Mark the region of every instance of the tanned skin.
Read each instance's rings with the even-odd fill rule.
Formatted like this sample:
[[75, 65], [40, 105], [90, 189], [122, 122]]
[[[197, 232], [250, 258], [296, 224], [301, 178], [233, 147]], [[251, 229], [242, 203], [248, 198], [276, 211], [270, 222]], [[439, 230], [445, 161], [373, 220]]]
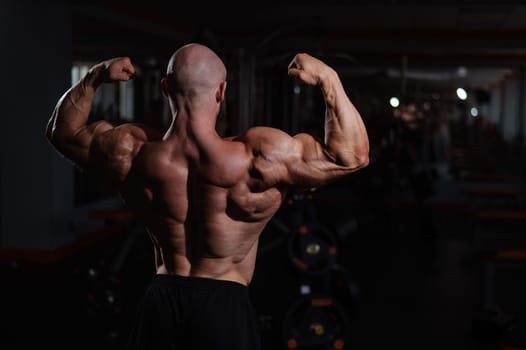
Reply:
[[47, 137], [59, 153], [87, 172], [112, 180], [128, 208], [144, 220], [152, 240], [155, 251], [157, 273], [227, 280], [249, 285], [254, 272], [259, 235], [280, 207], [288, 189], [320, 187], [368, 166], [369, 143], [366, 129], [360, 115], [347, 96], [337, 73], [322, 61], [305, 53], [296, 54], [288, 68], [288, 75], [303, 83], [319, 87], [325, 99], [325, 137], [322, 142], [308, 134], [303, 133], [292, 136], [280, 130], [267, 127], [255, 127], [236, 137], [222, 138], [216, 131], [216, 122], [226, 91], [226, 69], [220, 58], [207, 47], [197, 44], [188, 44], [175, 51], [169, 63], [162, 87], [171, 109], [172, 123], [164, 135], [143, 125], [128, 123], [116, 127], [105, 121], [87, 124], [95, 92], [100, 84], [131, 80], [136, 72], [129, 58], [121, 57], [108, 60], [93, 66], [84, 78], [60, 98], [48, 124]]

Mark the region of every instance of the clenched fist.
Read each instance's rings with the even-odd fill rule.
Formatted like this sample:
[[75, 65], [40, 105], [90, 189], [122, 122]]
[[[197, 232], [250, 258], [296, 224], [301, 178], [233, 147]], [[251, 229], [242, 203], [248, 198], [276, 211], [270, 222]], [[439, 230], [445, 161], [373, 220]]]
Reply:
[[134, 78], [136, 71], [129, 58], [127, 57], [117, 57], [102, 62], [94, 66], [91, 70], [95, 77], [95, 81], [97, 85], [103, 83], [109, 83], [119, 81], [128, 81]]
[[298, 79], [302, 82], [311, 85], [320, 85], [322, 81], [333, 69], [320, 60], [306, 53], [297, 53], [291, 62], [288, 67], [288, 76], [294, 77]]

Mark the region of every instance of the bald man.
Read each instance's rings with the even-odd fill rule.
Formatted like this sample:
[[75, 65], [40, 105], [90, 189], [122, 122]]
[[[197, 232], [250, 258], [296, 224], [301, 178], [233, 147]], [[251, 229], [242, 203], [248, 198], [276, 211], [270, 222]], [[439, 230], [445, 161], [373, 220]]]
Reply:
[[290, 135], [277, 129], [265, 127], [252, 127], [239, 136], [223, 138], [216, 132], [215, 125], [226, 92], [226, 69], [221, 59], [206, 46], [193, 43], [179, 48], [170, 58], [162, 88], [171, 110], [172, 118], [169, 128], [163, 135], [143, 125], [130, 123], [115, 127], [106, 121], [87, 123], [95, 92], [100, 84], [131, 80], [136, 72], [129, 59], [124, 57], [107, 60], [92, 67], [84, 78], [60, 98], [48, 124], [47, 136], [58, 152], [82, 169], [112, 181], [129, 209], [135, 212], [146, 224], [155, 252], [156, 271], [141, 303], [129, 345], [129, 349], [199, 349], [244, 350], [260, 348], [257, 325], [248, 292], [248, 287], [254, 272], [259, 236], [269, 221], [280, 207], [289, 188], [304, 189], [322, 186], [367, 166], [369, 149], [367, 132], [360, 115], [347, 96], [337, 73], [322, 61], [305, 53], [296, 54], [288, 68], [288, 75], [306, 84], [320, 87], [325, 99], [325, 141], [320, 141], [308, 134]]

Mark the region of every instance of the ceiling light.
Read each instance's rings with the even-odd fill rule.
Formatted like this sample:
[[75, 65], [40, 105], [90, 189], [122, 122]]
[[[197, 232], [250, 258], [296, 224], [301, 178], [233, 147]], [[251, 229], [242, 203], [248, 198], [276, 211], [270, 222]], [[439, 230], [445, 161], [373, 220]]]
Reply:
[[456, 93], [459, 99], [461, 100], [465, 100], [467, 99], [468, 95], [466, 90], [462, 88], [457, 88]]
[[396, 97], [391, 97], [389, 101], [389, 103], [393, 108], [397, 108], [400, 104], [400, 102], [398, 98]]

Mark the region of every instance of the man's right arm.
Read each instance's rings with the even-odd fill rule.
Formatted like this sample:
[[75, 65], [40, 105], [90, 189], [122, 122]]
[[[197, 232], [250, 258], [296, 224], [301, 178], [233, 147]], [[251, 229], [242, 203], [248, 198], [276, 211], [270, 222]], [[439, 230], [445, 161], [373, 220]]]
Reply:
[[306, 84], [320, 87], [325, 100], [326, 107], [325, 114], [325, 137], [323, 141], [319, 140], [308, 134], [302, 133], [292, 137], [281, 131], [271, 128], [253, 128], [247, 132], [247, 140], [250, 145], [255, 156], [255, 166], [265, 174], [269, 183], [282, 183], [295, 187], [318, 187], [354, 172], [367, 166], [369, 161], [369, 144], [367, 132], [361, 116], [347, 96], [337, 73], [323, 62], [307, 54], [302, 53], [295, 56], [290, 65], [288, 71], [289, 75]]
[[324, 148], [328, 155], [337, 164], [350, 168], [360, 168], [368, 164], [369, 144], [366, 128], [360, 115], [348, 97], [336, 71], [321, 61], [305, 53], [297, 54], [290, 64], [288, 72], [290, 76], [294, 77], [306, 84], [318, 86], [321, 90], [326, 104], [325, 117], [325, 129]]

